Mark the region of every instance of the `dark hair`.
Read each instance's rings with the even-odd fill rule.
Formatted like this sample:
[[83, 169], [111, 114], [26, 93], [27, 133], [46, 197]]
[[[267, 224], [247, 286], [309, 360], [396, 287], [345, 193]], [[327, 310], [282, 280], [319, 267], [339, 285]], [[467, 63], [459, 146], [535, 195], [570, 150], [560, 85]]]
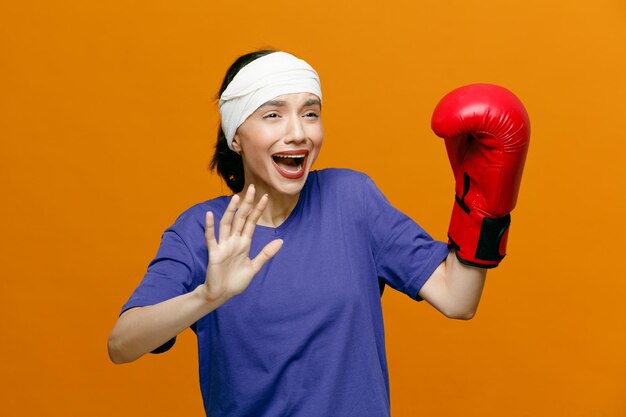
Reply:
[[[219, 175], [223, 178], [229, 188], [235, 193], [242, 191], [245, 182], [242, 157], [238, 153], [231, 150], [228, 146], [227, 141], [220, 123], [218, 127], [217, 141], [215, 147], [215, 151], [210, 166], [210, 170], [216, 170]], [[245, 66], [251, 62], [263, 56], [277, 51], [265, 49], [252, 52], [241, 56], [236, 60], [232, 64], [227, 71], [218, 94], [218, 99], [238, 72]]]

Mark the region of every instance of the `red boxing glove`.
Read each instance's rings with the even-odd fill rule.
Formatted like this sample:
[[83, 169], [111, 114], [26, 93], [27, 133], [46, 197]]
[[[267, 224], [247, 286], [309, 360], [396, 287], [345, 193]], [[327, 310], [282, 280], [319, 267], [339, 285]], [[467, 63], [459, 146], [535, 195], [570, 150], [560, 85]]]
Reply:
[[431, 125], [436, 135], [445, 139], [445, 144], [456, 182], [456, 194], [448, 234], [450, 247], [456, 249], [457, 258], [464, 264], [485, 268], [495, 268], [505, 255], [511, 211], [515, 207], [529, 142], [530, 128], [528, 114], [519, 99], [509, 91], [499, 86], [487, 84], [475, 84], [459, 88], [446, 95], [438, 104], [433, 113]]

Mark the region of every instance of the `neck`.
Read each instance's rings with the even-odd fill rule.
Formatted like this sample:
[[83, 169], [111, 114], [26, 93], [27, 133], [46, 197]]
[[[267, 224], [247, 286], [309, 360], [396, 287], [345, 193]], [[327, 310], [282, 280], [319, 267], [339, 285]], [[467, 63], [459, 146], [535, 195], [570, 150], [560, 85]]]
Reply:
[[[257, 224], [263, 226], [271, 227], [275, 228], [279, 226], [286, 220], [297, 204], [300, 193], [293, 195], [279, 193], [274, 190], [268, 190], [260, 184], [255, 184], [255, 200], [254, 204], [255, 206], [264, 194], [268, 194], [268, 203]], [[245, 193], [248, 188], [249, 184], [246, 182], [242, 191], [237, 194], [243, 199]]]

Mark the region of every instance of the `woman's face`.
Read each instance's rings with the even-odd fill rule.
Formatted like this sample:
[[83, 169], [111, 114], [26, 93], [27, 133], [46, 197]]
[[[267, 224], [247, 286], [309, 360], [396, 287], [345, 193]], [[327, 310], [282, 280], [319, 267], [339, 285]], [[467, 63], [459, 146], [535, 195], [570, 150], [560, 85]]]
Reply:
[[282, 194], [297, 195], [303, 187], [311, 167], [319, 152], [323, 141], [323, 131], [321, 119], [321, 104], [319, 98], [311, 93], [295, 93], [278, 96], [262, 105], [240, 125], [233, 139], [232, 148], [241, 154], [243, 161], [246, 186], [253, 183], [259, 191], [271, 193], [275, 191]]

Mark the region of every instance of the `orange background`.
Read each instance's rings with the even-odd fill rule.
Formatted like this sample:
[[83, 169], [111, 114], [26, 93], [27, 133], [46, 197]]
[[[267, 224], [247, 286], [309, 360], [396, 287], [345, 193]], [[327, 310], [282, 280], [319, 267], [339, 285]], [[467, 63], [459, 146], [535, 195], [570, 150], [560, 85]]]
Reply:
[[0, 93], [2, 261], [1, 272], [0, 414], [4, 416], [202, 416], [203, 412], [198, 383], [195, 336], [186, 330], [172, 351], [118, 367], [108, 361], [105, 342], [122, 305], [138, 283], [158, 246], [161, 233], [186, 207], [227, 192], [227, 188], [208, 170], [218, 120], [214, 98], [227, 66], [241, 53], [268, 46], [289, 51], [308, 60], [322, 75], [326, 140], [316, 168], [338, 166], [367, 171], [392, 202], [441, 240], [445, 238], [453, 197], [453, 183], [443, 144], [429, 129], [430, 113], [441, 96], [458, 85], [487, 81], [511, 88], [526, 105], [532, 120], [531, 145], [504, 263], [490, 274], [478, 314], [471, 322], [450, 321], [428, 306], [388, 289], [383, 298], [390, 369], [392, 416], [626, 416], [626, 284], [622, 267], [625, 223], [626, 10], [624, 1], [361, 1], [357, 2], [123, 1], [71, 1], [2, 2], [0, 6]]

